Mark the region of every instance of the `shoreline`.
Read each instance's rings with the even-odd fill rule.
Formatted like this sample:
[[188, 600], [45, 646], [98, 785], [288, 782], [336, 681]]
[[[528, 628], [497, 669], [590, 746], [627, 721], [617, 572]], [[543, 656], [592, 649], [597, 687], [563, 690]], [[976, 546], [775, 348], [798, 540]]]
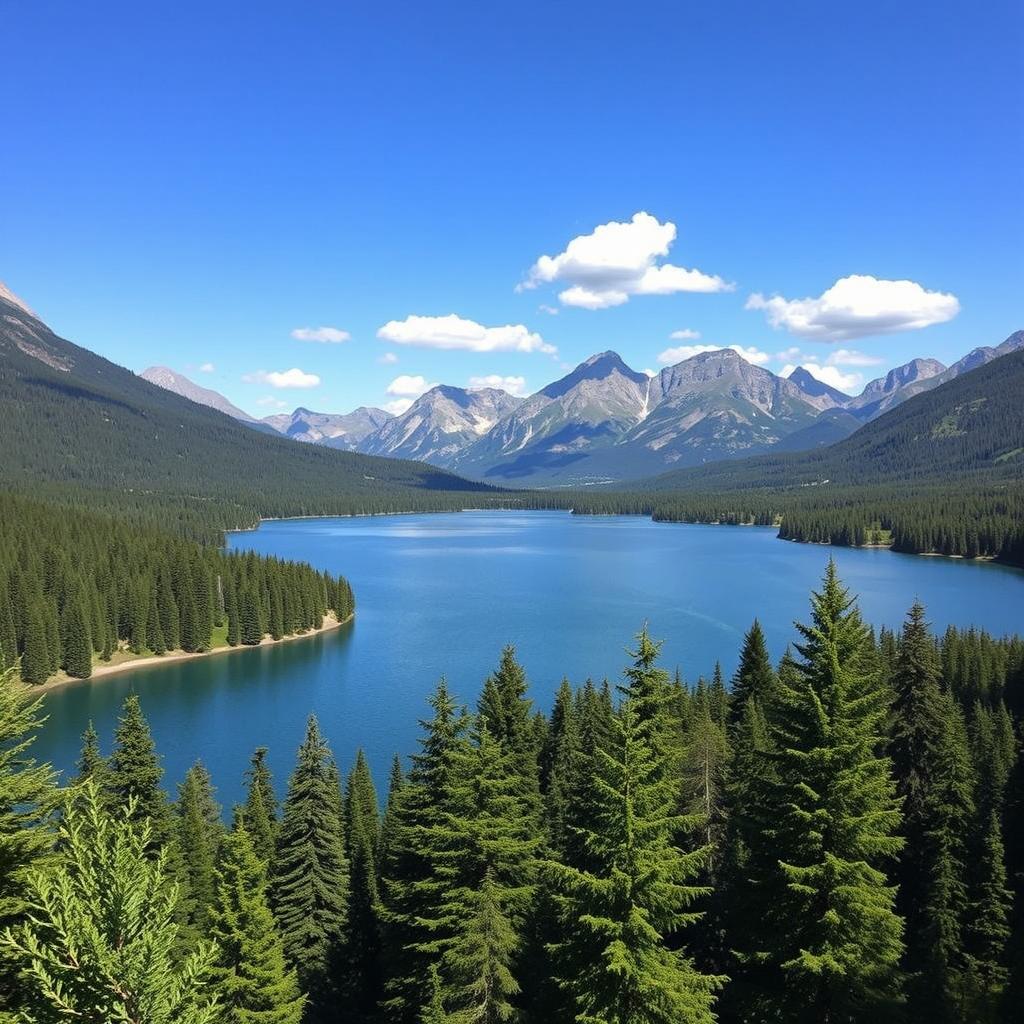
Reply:
[[328, 612], [319, 628], [284, 636], [276, 640], [267, 635], [257, 644], [226, 645], [199, 652], [178, 651], [161, 655], [138, 657], [116, 664], [101, 664], [95, 667], [88, 678], [69, 677], [62, 679], [53, 679], [31, 687], [32, 693], [47, 692], [66, 687], [91, 682], [125, 672], [200, 658], [276, 645], [317, 636], [336, 629], [353, 621], [354, 613], [341, 621]]

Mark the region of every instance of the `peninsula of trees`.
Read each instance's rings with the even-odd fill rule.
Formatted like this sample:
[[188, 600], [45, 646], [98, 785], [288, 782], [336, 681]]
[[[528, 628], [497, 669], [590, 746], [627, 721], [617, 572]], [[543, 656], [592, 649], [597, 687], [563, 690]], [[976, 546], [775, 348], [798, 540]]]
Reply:
[[659, 644], [641, 631], [621, 682], [562, 683], [550, 715], [535, 710], [513, 649], [505, 650], [471, 714], [441, 681], [410, 762], [396, 761], [382, 802], [361, 752], [343, 777], [313, 717], [280, 804], [262, 748], [252, 754], [245, 801], [224, 818], [207, 771], [197, 762], [170, 802], [161, 787], [162, 769], [137, 697], [128, 697], [108, 755], [90, 727], [74, 782], [59, 790], [51, 769], [30, 759], [40, 702], [8, 671], [0, 691], [0, 992], [3, 1009], [26, 1021], [432, 1024], [577, 1022], [587, 1024], [970, 1022], [988, 1024], [1016, 1019], [1024, 989], [1024, 762], [1019, 752], [1024, 695], [1024, 642], [971, 630], [932, 635], [922, 606], [910, 608], [901, 632], [871, 632], [831, 565], [789, 650], [773, 665], [756, 621], [746, 635], [731, 687], [718, 670], [690, 684], [659, 666]]

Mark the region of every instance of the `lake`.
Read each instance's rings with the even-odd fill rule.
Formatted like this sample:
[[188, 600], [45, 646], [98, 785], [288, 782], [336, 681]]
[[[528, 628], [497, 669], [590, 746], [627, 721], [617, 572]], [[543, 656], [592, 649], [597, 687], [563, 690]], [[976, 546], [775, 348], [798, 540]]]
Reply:
[[925, 602], [934, 629], [976, 623], [997, 634], [1022, 630], [1024, 573], [996, 565], [782, 542], [774, 529], [656, 523], [642, 517], [588, 517], [559, 512], [469, 512], [464, 513], [271, 521], [228, 537], [228, 547], [301, 560], [348, 577], [356, 593], [357, 613], [353, 624], [309, 639], [154, 667], [51, 691], [45, 698], [49, 720], [34, 750], [64, 771], [73, 770], [84, 726], [93, 719], [107, 751], [124, 694], [138, 691], [166, 767], [169, 792], [197, 757], [210, 769], [225, 807], [240, 798], [243, 774], [253, 747], [267, 745], [279, 792], [283, 789], [310, 710], [316, 713], [346, 773], [358, 746], [364, 746], [379, 784], [384, 785], [393, 754], [413, 752], [427, 696], [443, 674], [459, 697], [471, 704], [505, 643], [515, 643], [538, 705], [547, 711], [560, 680], [619, 679], [631, 638], [646, 620], [654, 637], [664, 638], [663, 664], [690, 679], [710, 674], [717, 659], [731, 675], [744, 631], [757, 615], [776, 658], [793, 638], [793, 619], [807, 620], [809, 595], [832, 555], [870, 623], [897, 627], [915, 597]]

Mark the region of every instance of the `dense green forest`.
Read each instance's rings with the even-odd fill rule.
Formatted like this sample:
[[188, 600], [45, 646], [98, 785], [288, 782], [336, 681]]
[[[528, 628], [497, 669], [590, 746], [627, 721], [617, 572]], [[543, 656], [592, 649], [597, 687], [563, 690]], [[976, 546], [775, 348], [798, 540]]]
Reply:
[[701, 1022], [993, 1022], [1014, 1020], [1024, 989], [1024, 767], [1019, 747], [1024, 701], [1024, 643], [971, 630], [931, 635], [924, 608], [915, 604], [898, 634], [870, 631], [831, 566], [789, 651], [773, 666], [756, 621], [747, 633], [731, 686], [715, 671], [690, 683], [659, 666], [659, 644], [641, 631], [621, 682], [563, 683], [548, 715], [536, 711], [514, 651], [506, 648], [471, 714], [441, 681], [431, 699], [418, 752], [392, 766], [389, 790], [380, 800], [361, 752], [343, 778], [313, 717], [280, 803], [262, 748], [252, 754], [245, 802], [225, 816], [204, 766], [195, 764], [170, 802], [162, 789], [162, 770], [137, 697], [128, 696], [108, 755], [90, 726], [74, 783], [58, 790], [53, 771], [29, 756], [42, 705], [8, 672], [0, 689], [0, 988], [6, 1009], [26, 1021], [237, 1022], [403, 1024], [578, 1021], [582, 1024], [687, 1024]]
[[201, 652], [217, 645], [258, 644], [267, 634], [275, 639], [320, 627], [327, 612], [346, 620], [355, 608], [349, 583], [305, 565], [252, 554], [229, 554], [165, 532], [74, 509], [61, 509], [0, 494], [0, 669], [17, 664], [23, 681], [40, 684], [59, 671], [80, 679], [90, 676], [95, 660], [108, 661], [120, 650], [159, 655], [170, 651]]

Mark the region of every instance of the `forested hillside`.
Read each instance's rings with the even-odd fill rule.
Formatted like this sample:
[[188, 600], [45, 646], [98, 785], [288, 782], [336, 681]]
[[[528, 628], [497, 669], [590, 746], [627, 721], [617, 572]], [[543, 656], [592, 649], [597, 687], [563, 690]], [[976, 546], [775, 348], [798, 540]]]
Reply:
[[668, 473], [640, 483], [635, 491], [602, 494], [594, 491], [573, 496], [573, 510], [582, 513], [643, 513], [665, 521], [778, 525], [782, 539], [843, 545], [877, 544], [905, 552], [991, 558], [1024, 567], [1024, 353], [1018, 350], [903, 403], [839, 443], [812, 452], [758, 457]]
[[0, 296], [0, 480], [7, 489], [123, 514], [143, 513], [174, 529], [187, 529], [213, 539], [223, 527], [250, 525], [262, 516], [409, 510], [453, 506], [456, 501], [435, 495], [439, 491], [485, 491], [489, 489], [425, 464], [376, 458], [299, 443], [257, 432], [225, 415], [152, 384], [101, 357], [60, 338], [22, 307]]
[[897, 480], [903, 483], [930, 480], [1019, 481], [1024, 473], [1024, 351], [1015, 351], [956, 378], [938, 388], [913, 397], [833, 446], [809, 452], [755, 457], [739, 461], [713, 463], [703, 467], [669, 472], [644, 482], [635, 489], [685, 491], [829, 485], [871, 485]]
[[[971, 630], [932, 635], [920, 604], [910, 609], [901, 633], [871, 633], [831, 566], [789, 653], [772, 665], [757, 621], [747, 633], [730, 687], [717, 669], [688, 682], [659, 664], [659, 644], [642, 631], [619, 685], [564, 682], [548, 715], [537, 713], [513, 649], [506, 648], [471, 714], [442, 681], [432, 696], [417, 753], [393, 764], [389, 792], [379, 795], [362, 752], [343, 777], [313, 717], [286, 788], [276, 790], [263, 748], [252, 754], [246, 801], [225, 819], [208, 772], [197, 761], [170, 802], [139, 699], [130, 695], [112, 739], [86, 731], [76, 784], [55, 799], [53, 772], [26, 757], [42, 709], [8, 674], [0, 687], [4, 743], [19, 745], [20, 757], [0, 759], [0, 891], [4, 895], [0, 997], [27, 1020], [272, 1021], [282, 1024], [465, 1024], [469, 1022], [679, 1024], [1010, 1022], [1024, 994], [1024, 765], [1016, 739], [1024, 710], [1024, 643]], [[136, 1004], [161, 1007], [160, 1016], [130, 1016]]]

